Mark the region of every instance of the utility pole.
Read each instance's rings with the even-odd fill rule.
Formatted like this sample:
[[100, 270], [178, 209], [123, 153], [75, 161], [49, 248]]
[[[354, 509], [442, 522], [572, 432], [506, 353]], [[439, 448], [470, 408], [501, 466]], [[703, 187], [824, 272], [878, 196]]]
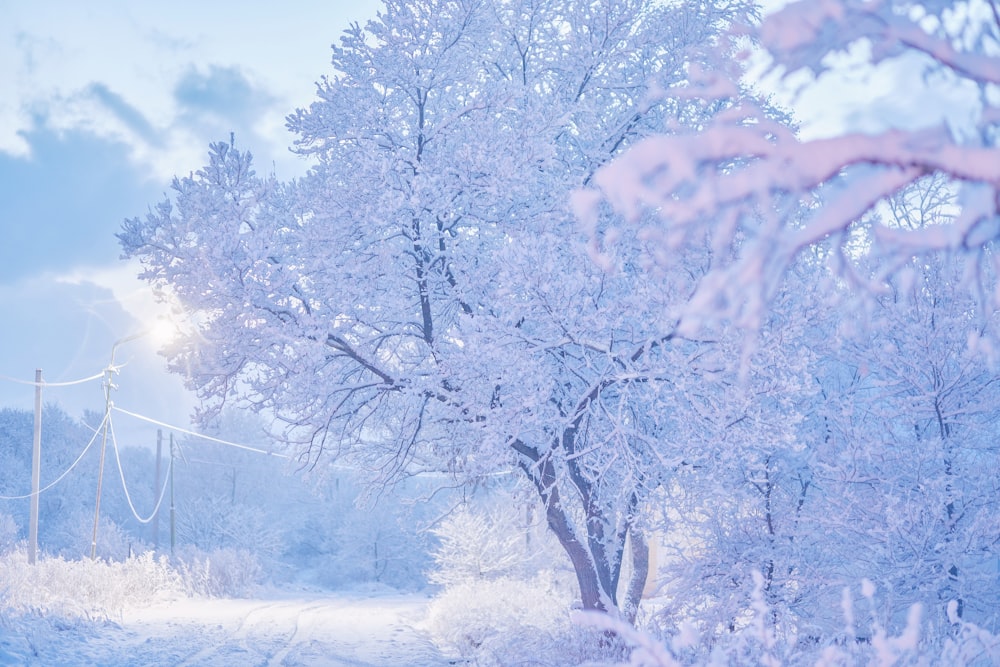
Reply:
[[97, 491], [95, 505], [95, 513], [93, 527], [91, 551], [91, 560], [96, 560], [97, 535], [102, 492], [103, 476], [110, 417], [111, 405], [112, 376], [114, 371], [114, 349], [113, 347], [111, 364], [105, 370], [106, 376], [104, 386], [105, 390], [106, 406], [103, 425], [102, 441], [97, 484]]
[[28, 558], [29, 564], [35, 564], [37, 551], [40, 479], [41, 433], [41, 407], [42, 369], [35, 369], [35, 404], [33, 442], [32, 473], [32, 490], [30, 499], [29, 542]]
[[[161, 463], [162, 455], [162, 429], [157, 429], [155, 476], [153, 490], [153, 497], [155, 502], [160, 498]], [[159, 503], [157, 502], [157, 508], [152, 520], [152, 537], [154, 550], [157, 550], [159, 546]]]
[[108, 432], [110, 427], [112, 402], [111, 397], [111, 391], [115, 387], [112, 382], [113, 375], [119, 371], [114, 362], [117, 348], [124, 343], [137, 339], [147, 334], [148, 330], [117, 340], [112, 346], [110, 362], [105, 371], [105, 397], [106, 401], [103, 432], [98, 477], [91, 551], [91, 559], [96, 560], [96, 548], [103, 479]]
[[170, 493], [170, 539], [171, 555], [174, 555], [175, 539], [175, 514], [174, 491], [174, 486], [173, 482], [174, 476], [174, 438], [173, 433], [169, 433], [169, 440], [170, 452], [171, 460], [169, 473]]

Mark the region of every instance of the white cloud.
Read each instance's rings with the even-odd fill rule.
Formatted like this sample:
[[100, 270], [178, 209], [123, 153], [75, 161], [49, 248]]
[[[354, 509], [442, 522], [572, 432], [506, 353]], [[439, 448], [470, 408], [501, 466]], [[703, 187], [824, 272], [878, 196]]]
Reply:
[[31, 148], [29, 143], [19, 132], [16, 128], [25, 126], [30, 123], [9, 104], [0, 104], [0, 128], [6, 128], [10, 131], [0, 131], [0, 152], [6, 153], [19, 158], [26, 158], [31, 156]]
[[[244, 140], [274, 151], [273, 160], [288, 161], [286, 148], [291, 139], [279, 118], [312, 100], [315, 80], [330, 70], [330, 48], [350, 21], [371, 18], [381, 3], [371, 0], [347, 4], [313, 0], [296, 4], [293, 10], [270, 2], [206, 3], [182, 0], [167, 4], [137, 3], [120, 0], [97, 3], [71, 3], [42, 0], [30, 3], [0, 3], [0, 151], [25, 157], [31, 148], [25, 138], [40, 122], [55, 130], [85, 130], [97, 136], [129, 145], [132, 158], [152, 178], [161, 181], [176, 173], [185, 173], [201, 165], [209, 141], [225, 139], [230, 129], [257, 135]], [[222, 118], [213, 123], [195, 123], [175, 97], [176, 86], [192, 71], [210, 72], [213, 67], [241, 72], [260, 102], [256, 119]], [[141, 117], [156, 134], [155, 141], [139, 132], [93, 93], [95, 83]]]
[[[55, 283], [78, 286], [92, 285], [108, 290], [116, 302], [134, 321], [135, 331], [121, 331], [121, 336], [129, 335], [137, 331], [157, 328], [157, 323], [163, 319], [170, 319], [177, 316], [171, 305], [160, 300], [149, 285], [137, 278], [139, 267], [135, 261], [122, 261], [113, 265], [92, 267], [78, 267], [68, 272], [52, 277]], [[158, 341], [150, 339], [141, 344], [154, 347]]]

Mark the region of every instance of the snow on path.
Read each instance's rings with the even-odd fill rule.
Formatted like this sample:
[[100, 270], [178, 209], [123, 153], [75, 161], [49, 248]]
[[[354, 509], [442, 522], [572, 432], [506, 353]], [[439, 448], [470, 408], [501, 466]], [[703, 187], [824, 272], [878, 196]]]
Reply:
[[18, 652], [25, 665], [97, 665], [111, 667], [128, 665], [201, 666], [262, 666], [297, 665], [343, 667], [441, 667], [452, 664], [417, 626], [426, 613], [427, 598], [410, 595], [386, 595], [375, 597], [334, 596], [309, 593], [252, 600], [214, 599], [179, 599], [125, 612], [119, 622], [92, 624], [34, 624], [25, 637], [24, 648]]

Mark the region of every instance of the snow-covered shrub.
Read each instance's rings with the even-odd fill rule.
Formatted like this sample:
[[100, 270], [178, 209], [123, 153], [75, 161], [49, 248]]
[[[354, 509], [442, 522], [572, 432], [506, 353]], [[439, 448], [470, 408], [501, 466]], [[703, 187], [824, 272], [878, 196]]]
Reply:
[[310, 501], [300, 512], [300, 521], [289, 538], [284, 558], [295, 567], [293, 574], [299, 582], [334, 588], [349, 589], [377, 584], [401, 590], [419, 590], [427, 585], [426, 573], [431, 564], [430, 553], [437, 541], [426, 527], [454, 502], [448, 491], [440, 489], [439, 480], [414, 478], [396, 485], [381, 495], [365, 493], [365, 489], [356, 477], [338, 470], [315, 479]]
[[911, 605], [904, 623], [887, 623], [877, 598], [875, 585], [866, 580], [861, 583], [861, 603], [858, 609], [849, 590], [845, 590], [841, 604], [842, 634], [831, 641], [819, 642], [779, 632], [775, 625], [773, 611], [765, 602], [763, 577], [758, 571], [754, 575], [755, 587], [746, 610], [746, 623], [726, 635], [707, 636], [696, 629], [705, 619], [696, 617], [676, 628], [658, 634], [633, 628], [605, 615], [592, 613], [575, 615], [576, 622], [599, 631], [615, 633], [628, 648], [625, 662], [605, 662], [603, 667], [706, 667], [718, 665], [783, 665], [787, 667], [846, 667], [856, 665], [887, 667], [906, 665], [948, 665], [952, 667], [969, 667], [1000, 664], [1000, 636], [958, 618], [956, 601], [949, 605], [949, 626], [941, 627], [925, 611], [924, 604]]
[[446, 586], [500, 578], [529, 578], [542, 569], [550, 569], [563, 562], [568, 572], [570, 565], [554, 536], [545, 528], [541, 510], [529, 502], [522, 504], [500, 492], [484, 503], [463, 505], [444, 518], [432, 531], [439, 541], [439, 547], [432, 553], [435, 567], [427, 575], [430, 582]]
[[[90, 556], [94, 537], [93, 528], [93, 510], [82, 508], [69, 513], [49, 531], [41, 530], [40, 539], [41, 546], [47, 551], [71, 560]], [[99, 517], [96, 546], [96, 557], [103, 560], [122, 561], [137, 553], [146, 551], [147, 547], [137, 538], [130, 535], [117, 523], [109, 517], [103, 514]]]
[[155, 558], [151, 552], [119, 562], [86, 559], [71, 561], [58, 557], [41, 556], [34, 565], [29, 565], [25, 550], [17, 550], [0, 557], [0, 581], [4, 582], [5, 592], [2, 601], [5, 609], [17, 613], [31, 612], [50, 613], [68, 617], [106, 618], [119, 614], [126, 606], [139, 606], [149, 604], [165, 593], [177, 593], [181, 591], [180, 580], [170, 567], [165, 557]]
[[0, 512], [0, 555], [5, 554], [12, 550], [18, 542], [18, 536], [19, 530], [16, 521], [8, 514]]
[[474, 511], [467, 507], [462, 507], [443, 520], [433, 531], [440, 541], [440, 545], [433, 553], [435, 568], [427, 577], [431, 582], [448, 586], [476, 581], [523, 575], [523, 564], [532, 557], [527, 548], [527, 537], [512, 512], [495, 508], [485, 511]]
[[401, 589], [419, 588], [423, 583], [422, 569], [426, 566], [427, 540], [406, 524], [406, 516], [394, 515], [384, 504], [366, 509], [352, 506], [349, 511], [339, 517], [340, 521], [332, 530], [333, 546], [326, 567], [326, 580], [336, 585], [349, 587], [362, 583], [377, 583]]
[[270, 561], [278, 559], [287, 541], [287, 527], [290, 521], [281, 521], [280, 516], [274, 509], [244, 501], [234, 503], [226, 496], [205, 494], [179, 503], [177, 527], [178, 538], [181, 542], [194, 545], [203, 550], [209, 551], [224, 549], [255, 551], [262, 559]]
[[450, 586], [431, 603], [426, 627], [436, 641], [447, 651], [455, 652], [478, 665], [578, 665], [598, 645], [592, 633], [571, 622], [571, 608], [577, 593], [553, 572], [543, 572], [529, 580], [506, 577], [460, 583]]
[[953, 623], [959, 630], [954, 636], [946, 639], [942, 648], [940, 664], [956, 665], [961, 667], [981, 664], [1000, 665], [1000, 637], [974, 624], [965, 622], [955, 623], [956, 606], [954, 602], [949, 607], [949, 614]]
[[446, 650], [455, 652], [479, 665], [575, 665], [592, 656], [587, 653], [602, 645], [590, 631], [571, 622], [570, 616], [578, 591], [572, 569], [558, 543], [545, 527], [541, 510], [528, 499], [511, 497], [510, 490], [496, 489], [489, 496], [460, 506], [439, 522], [432, 532], [439, 539], [439, 546], [433, 553], [434, 567], [427, 575], [430, 582], [442, 585], [444, 589], [431, 604], [427, 629]]
[[263, 571], [259, 561], [254, 553], [241, 549], [221, 548], [206, 552], [193, 547], [184, 547], [175, 554], [172, 563], [182, 582], [185, 592], [190, 595], [202, 595], [212, 597], [240, 597], [248, 595], [263, 580]]

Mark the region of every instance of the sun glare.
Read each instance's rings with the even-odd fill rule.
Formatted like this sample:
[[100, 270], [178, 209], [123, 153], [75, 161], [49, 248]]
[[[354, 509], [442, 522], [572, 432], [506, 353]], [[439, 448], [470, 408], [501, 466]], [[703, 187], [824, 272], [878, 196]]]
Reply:
[[176, 337], [178, 332], [176, 324], [171, 321], [167, 316], [160, 316], [153, 320], [148, 328], [149, 341], [153, 348], [158, 351], [171, 343]]

